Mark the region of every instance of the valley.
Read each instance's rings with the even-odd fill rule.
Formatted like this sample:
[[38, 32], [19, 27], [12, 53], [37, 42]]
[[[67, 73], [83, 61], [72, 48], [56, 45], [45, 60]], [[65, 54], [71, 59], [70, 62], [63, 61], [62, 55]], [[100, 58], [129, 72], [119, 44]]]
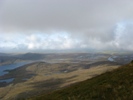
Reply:
[[[61, 88], [63, 88], [75, 83], [83, 81], [99, 75], [103, 73], [111, 71], [130, 61], [131, 58], [132, 60], [132, 56], [129, 57], [128, 55], [126, 56], [124, 55], [114, 55], [98, 53], [99, 54], [83, 53], [63, 54], [40, 54], [29, 53], [25, 54], [9, 56], [17, 59], [13, 62], [9, 64], [3, 64], [0, 68], [1, 75], [0, 76], [0, 98], [3, 100], [11, 100], [24, 99], [32, 97], [34, 95], [39, 95], [42, 93], [46, 93], [57, 90]], [[8, 58], [8, 55], [4, 57], [6, 63], [6, 57]], [[128, 59], [128, 60], [124, 61], [128, 57]], [[12, 66], [9, 69], [8, 66]], [[8, 63], [8, 59], [7, 60]]]

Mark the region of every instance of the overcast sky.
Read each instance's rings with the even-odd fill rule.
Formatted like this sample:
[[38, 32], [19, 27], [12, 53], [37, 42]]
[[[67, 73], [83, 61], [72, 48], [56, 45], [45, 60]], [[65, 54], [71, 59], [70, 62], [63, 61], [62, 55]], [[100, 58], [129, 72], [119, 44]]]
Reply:
[[10, 52], [24, 52], [35, 51], [40, 52], [38, 51], [53, 50], [85, 50], [83, 49], [90, 50], [104, 50], [108, 51], [115, 50], [121, 51], [122, 50], [127, 50], [133, 51], [133, 0], [0, 0], [0, 53], [5, 51]]

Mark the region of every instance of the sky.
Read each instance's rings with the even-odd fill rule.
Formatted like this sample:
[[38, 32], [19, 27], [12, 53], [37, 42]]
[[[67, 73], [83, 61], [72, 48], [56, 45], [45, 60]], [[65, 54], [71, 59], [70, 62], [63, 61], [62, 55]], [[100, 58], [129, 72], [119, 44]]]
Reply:
[[133, 0], [0, 0], [0, 52], [32, 52], [30, 51], [39, 52], [54, 50], [77, 50], [96, 51], [133, 51], [133, 40], [132, 42], [133, 34]]

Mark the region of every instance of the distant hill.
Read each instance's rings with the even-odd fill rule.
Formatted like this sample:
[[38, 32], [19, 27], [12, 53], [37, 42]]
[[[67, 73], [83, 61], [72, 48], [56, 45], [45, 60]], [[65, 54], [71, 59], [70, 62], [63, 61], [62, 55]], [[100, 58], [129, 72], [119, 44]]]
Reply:
[[0, 53], [0, 56], [11, 56], [13, 54], [5, 53]]
[[20, 55], [16, 56], [20, 59], [27, 60], [40, 60], [45, 58], [45, 54], [33, 53], [27, 53], [25, 54]]
[[66, 87], [63, 89], [52, 92], [48, 94], [44, 94], [39, 96], [35, 96], [29, 99], [30, 100], [133, 100], [133, 60], [132, 62], [117, 69], [111, 72], [107, 72], [101, 75], [100, 75], [88, 80], [74, 84], [68, 87]]
[[33, 60], [41, 60], [45, 58], [45, 54], [33, 53], [19, 54], [17, 54], [13, 55], [15, 54], [10, 54], [0, 53], [0, 65], [11, 64], [17, 62], [26, 61], [31, 60], [35, 61]]

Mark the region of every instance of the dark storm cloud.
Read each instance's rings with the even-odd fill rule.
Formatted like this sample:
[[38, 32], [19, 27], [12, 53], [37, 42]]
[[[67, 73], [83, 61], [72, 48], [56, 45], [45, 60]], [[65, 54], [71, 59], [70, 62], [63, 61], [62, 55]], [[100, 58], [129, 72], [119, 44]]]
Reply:
[[[17, 32], [19, 34], [26, 33], [24, 34], [30, 33], [41, 32], [41, 34], [52, 33], [48, 35], [50, 35], [54, 32], [62, 34], [61, 32], [66, 32], [71, 35], [69, 36], [70, 40], [73, 38], [77, 38], [76, 41], [80, 41], [82, 47], [92, 48], [96, 48], [96, 49], [101, 47], [104, 49], [109, 48], [107, 47], [114, 48], [122, 48], [121, 45], [128, 43], [130, 35], [132, 34], [132, 29], [128, 30], [129, 26], [133, 28], [133, 25], [126, 22], [128, 21], [132, 22], [133, 16], [133, 1], [131, 0], [3, 0], [0, 6], [0, 28], [1, 32], [7, 33], [11, 33], [13, 34]], [[69, 43], [69, 45], [76, 47], [79, 42], [74, 42], [76, 43]], [[127, 35], [126, 34], [127, 40], [122, 38], [126, 35], [124, 34], [125, 30]], [[129, 46], [131, 50], [132, 42]], [[121, 28], [120, 25], [124, 25]], [[94, 47], [93, 45], [98, 45]], [[38, 48], [40, 47], [42, 46], [38, 46]], [[49, 43], [52, 44], [52, 42]], [[30, 46], [33, 47], [35, 46]]]

